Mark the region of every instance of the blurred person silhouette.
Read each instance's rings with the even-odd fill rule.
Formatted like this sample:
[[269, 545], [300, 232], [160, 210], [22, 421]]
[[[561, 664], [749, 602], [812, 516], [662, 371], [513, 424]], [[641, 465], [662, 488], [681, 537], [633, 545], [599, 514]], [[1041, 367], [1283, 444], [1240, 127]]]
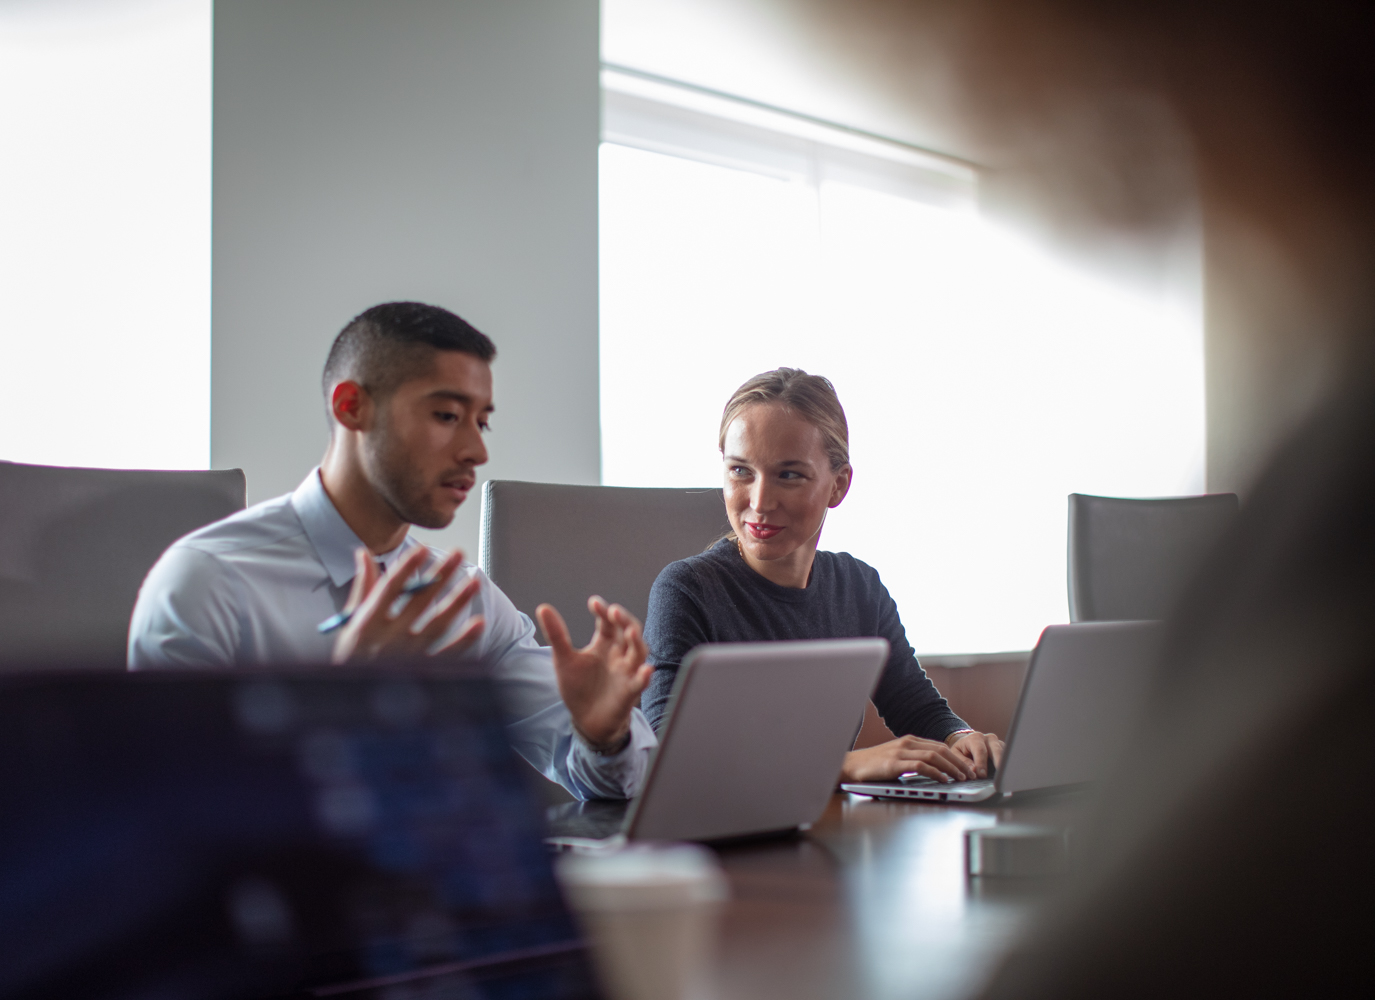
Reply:
[[1145, 725], [1097, 805], [1083, 869], [1054, 917], [1037, 923], [985, 988], [986, 998], [1351, 995], [1371, 989], [1365, 909], [1375, 892], [1368, 794], [1375, 782], [1375, 385], [1372, 372], [1375, 212], [1375, 3], [1256, 1], [1245, 6], [1198, 0], [980, 0], [954, 7], [912, 4], [909, 16], [941, 15], [962, 112], [1024, 197], [1064, 231], [1159, 233], [1197, 210], [1207, 247], [1209, 350], [1228, 349], [1243, 380], [1270, 372], [1274, 399], [1254, 416], [1256, 438], [1279, 441], [1247, 490], [1237, 528], [1180, 598]]

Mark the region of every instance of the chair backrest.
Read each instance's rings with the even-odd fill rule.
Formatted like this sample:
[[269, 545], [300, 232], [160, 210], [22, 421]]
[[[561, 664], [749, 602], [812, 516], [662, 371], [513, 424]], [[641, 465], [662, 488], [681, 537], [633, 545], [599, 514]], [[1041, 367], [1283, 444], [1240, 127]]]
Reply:
[[1131, 499], [1069, 494], [1068, 584], [1071, 621], [1145, 620], [1165, 617], [1193, 570], [1216, 544], [1238, 514], [1238, 496], [1226, 493], [1177, 498]]
[[160, 471], [65, 468], [0, 462], [0, 667], [48, 665], [124, 669], [129, 621], [141, 582], [161, 554], [177, 538], [245, 507], [246, 486], [243, 471]]
[[720, 488], [699, 490], [561, 485], [489, 480], [482, 494], [480, 565], [520, 610], [532, 616], [539, 603], [550, 603], [564, 615], [575, 643], [586, 643], [592, 634], [592, 620], [586, 611], [586, 599], [594, 593], [622, 605], [643, 621], [653, 580], [668, 563], [701, 552], [730, 529]]

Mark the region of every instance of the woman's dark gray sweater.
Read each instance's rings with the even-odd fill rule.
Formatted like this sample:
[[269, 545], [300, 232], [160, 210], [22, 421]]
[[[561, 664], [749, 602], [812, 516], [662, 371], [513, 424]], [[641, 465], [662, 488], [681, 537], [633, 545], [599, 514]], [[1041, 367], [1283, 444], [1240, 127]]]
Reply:
[[651, 592], [645, 630], [650, 662], [657, 668], [642, 699], [643, 710], [656, 731], [662, 723], [678, 666], [688, 651], [700, 643], [862, 637], [883, 637], [891, 644], [890, 656], [872, 700], [894, 735], [914, 735], [938, 741], [967, 726], [951, 709], [921, 668], [907, 639], [894, 602], [873, 568], [847, 554], [818, 551], [806, 589], [787, 588], [769, 581], [748, 567], [731, 537], [698, 555], [669, 564], [657, 577]]

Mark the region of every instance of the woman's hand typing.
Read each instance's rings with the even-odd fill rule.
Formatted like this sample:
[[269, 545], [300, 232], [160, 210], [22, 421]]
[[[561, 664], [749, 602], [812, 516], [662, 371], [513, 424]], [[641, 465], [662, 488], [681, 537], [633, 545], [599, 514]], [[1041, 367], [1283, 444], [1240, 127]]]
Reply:
[[850, 782], [883, 781], [895, 779], [904, 773], [915, 772], [938, 781], [970, 780], [976, 777], [975, 765], [969, 757], [946, 744], [909, 735], [872, 747], [846, 753], [840, 780]]
[[948, 737], [948, 742], [952, 750], [969, 760], [980, 778], [986, 777], [990, 774], [988, 766], [990, 759], [995, 771], [1001, 764], [1004, 747], [1003, 743], [994, 733], [962, 732]]

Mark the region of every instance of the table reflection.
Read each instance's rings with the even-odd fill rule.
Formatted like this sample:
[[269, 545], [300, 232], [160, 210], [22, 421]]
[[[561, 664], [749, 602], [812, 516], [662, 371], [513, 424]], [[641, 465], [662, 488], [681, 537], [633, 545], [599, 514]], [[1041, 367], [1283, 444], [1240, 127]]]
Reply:
[[923, 805], [838, 793], [811, 831], [790, 839], [719, 847], [718, 852], [730, 878], [734, 895], [725, 917], [720, 982], [720, 997], [756, 1000], [771, 997], [957, 998], [971, 995], [992, 972], [1021, 929], [1054, 895], [1062, 882], [1052, 879], [971, 879], [965, 875], [964, 831], [1010, 821], [1073, 824], [1082, 811], [1081, 801], [1061, 800], [1014, 808]]

